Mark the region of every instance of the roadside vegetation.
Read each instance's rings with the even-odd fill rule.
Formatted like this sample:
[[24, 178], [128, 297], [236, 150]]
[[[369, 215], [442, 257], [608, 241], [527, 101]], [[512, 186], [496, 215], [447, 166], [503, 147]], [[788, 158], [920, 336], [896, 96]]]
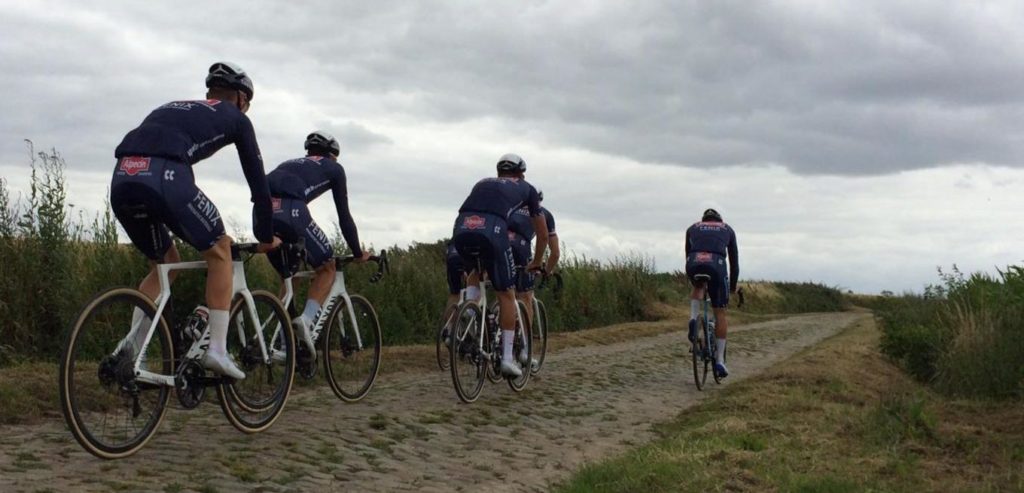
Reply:
[[880, 318], [883, 336], [881, 342], [882, 351], [891, 357], [917, 379], [948, 395], [1001, 400], [1024, 400], [1024, 268], [1012, 265], [994, 276], [982, 274], [965, 275], [954, 266], [950, 272], [940, 272], [943, 284], [930, 286], [921, 294], [875, 297], [868, 304]]
[[877, 350], [882, 338], [872, 322], [868, 321], [793, 357], [761, 375], [725, 387], [703, 403], [667, 423], [653, 425], [661, 438], [616, 458], [584, 467], [555, 490], [562, 492], [780, 491], [789, 492], [934, 491], [1021, 491], [1024, 487], [1024, 415], [1016, 403], [996, 403], [973, 400], [950, 400], [910, 378]]

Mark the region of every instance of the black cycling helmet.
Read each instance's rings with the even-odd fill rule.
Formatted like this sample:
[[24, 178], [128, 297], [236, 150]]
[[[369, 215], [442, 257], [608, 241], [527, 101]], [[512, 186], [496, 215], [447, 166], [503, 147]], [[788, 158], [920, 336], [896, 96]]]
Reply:
[[719, 212], [712, 208], [708, 208], [703, 212], [702, 217], [702, 221], [707, 222], [707, 221], [718, 222], [723, 222], [722, 217]]
[[304, 145], [304, 149], [313, 153], [317, 151], [325, 151], [335, 156], [340, 155], [340, 144], [333, 136], [321, 130], [317, 130], [307, 135]]
[[206, 81], [206, 88], [219, 87], [225, 87], [241, 91], [245, 93], [249, 101], [252, 101], [254, 94], [254, 87], [252, 81], [241, 67], [229, 62], [217, 62], [210, 66]]
[[502, 156], [497, 163], [497, 170], [500, 172], [526, 172], [526, 162], [518, 155], [513, 153], [509, 153]]

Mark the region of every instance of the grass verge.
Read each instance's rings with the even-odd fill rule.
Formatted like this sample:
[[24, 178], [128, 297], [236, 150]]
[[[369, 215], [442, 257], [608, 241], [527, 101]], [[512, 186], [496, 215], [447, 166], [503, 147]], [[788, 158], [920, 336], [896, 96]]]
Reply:
[[1017, 403], [947, 400], [912, 380], [878, 353], [879, 332], [870, 320], [799, 354], [759, 376], [724, 388], [720, 393], [668, 423], [655, 426], [661, 438], [614, 459], [585, 467], [555, 490], [563, 492], [758, 491], [823, 492], [892, 491], [1024, 491], [1024, 414]]

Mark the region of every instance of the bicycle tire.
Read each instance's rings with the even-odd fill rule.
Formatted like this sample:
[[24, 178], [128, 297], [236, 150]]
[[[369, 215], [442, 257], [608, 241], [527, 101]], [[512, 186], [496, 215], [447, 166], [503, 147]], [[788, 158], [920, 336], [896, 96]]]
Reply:
[[448, 346], [449, 341], [448, 334], [454, 321], [454, 317], [458, 314], [458, 304], [452, 304], [446, 308], [441, 320], [441, 324], [436, 334], [436, 358], [439, 369], [443, 371], [448, 371], [450, 364], [450, 356]]
[[706, 326], [706, 320], [704, 315], [699, 315], [697, 319], [696, 326], [697, 330], [696, 339], [692, 344], [691, 351], [694, 379], [696, 386], [698, 390], [703, 390], [705, 385], [708, 371], [708, 361], [706, 354], [708, 350], [706, 337], [707, 333]]
[[459, 399], [466, 403], [472, 403], [479, 398], [486, 376], [489, 361], [480, 350], [479, 338], [483, 338], [483, 346], [486, 350], [490, 346], [486, 328], [481, 328], [482, 313], [478, 305], [473, 302], [467, 302], [460, 307], [456, 321], [455, 329], [450, 332], [450, 370], [454, 388]]
[[[519, 360], [521, 351], [525, 348], [526, 354], [526, 363], [519, 362], [523, 365], [521, 377], [506, 377], [506, 380], [513, 391], [520, 392], [524, 390], [528, 383], [532, 373], [531, 369], [526, 367], [530, 364], [532, 357], [532, 339], [531, 330], [528, 324], [524, 323], [522, 317], [517, 317], [516, 324], [516, 329], [513, 344], [513, 357]], [[525, 304], [521, 301], [517, 299], [518, 312], [525, 316], [526, 312]]]
[[346, 402], [356, 402], [365, 397], [374, 385], [380, 369], [382, 336], [377, 314], [368, 300], [360, 295], [352, 294], [350, 297], [359, 328], [359, 340], [362, 344], [361, 348], [357, 346], [357, 341], [350, 336], [354, 330], [349, 323], [348, 308], [343, 299], [338, 299], [325, 323], [324, 331], [321, 336], [321, 349], [323, 353], [325, 376], [331, 388], [338, 398]]
[[[74, 438], [87, 451], [97, 457], [110, 460], [130, 456], [143, 447], [152, 437], [165, 415], [171, 387], [136, 382], [132, 372], [133, 359], [127, 357], [127, 353], [111, 354], [125, 335], [119, 328], [130, 327], [133, 308], [141, 308], [150, 320], [156, 315], [156, 305], [137, 289], [117, 287], [99, 294], [83, 307], [69, 331], [65, 341], [58, 380], [62, 414]], [[134, 393], [131, 411], [125, 413], [125, 425], [142, 415], [138, 397], [144, 392], [148, 398], [144, 400], [152, 406], [141, 426], [130, 425], [135, 434], [118, 444], [104, 437], [108, 415], [103, 413], [102, 427], [93, 424], [89, 418], [112, 409], [124, 408], [127, 404], [125, 397]], [[174, 369], [173, 344], [166, 321], [162, 316], [146, 350], [148, 368], [159, 360], [161, 374], [171, 375]], [[104, 310], [117, 303], [126, 303], [128, 306], [119, 306], [107, 317]], [[90, 393], [86, 384], [96, 381], [101, 388]], [[98, 402], [104, 395], [112, 397], [108, 403]], [[96, 362], [95, 369], [90, 368], [90, 357]]]
[[273, 334], [278, 331], [278, 341], [284, 344], [284, 361], [271, 357], [269, 363], [263, 359], [256, 328], [248, 313], [242, 309], [248, 307], [241, 297], [236, 298], [229, 313], [227, 348], [246, 375], [245, 379], [237, 381], [226, 381], [217, 386], [217, 393], [222, 411], [230, 423], [241, 432], [250, 434], [263, 431], [272, 426], [282, 413], [294, 382], [295, 368], [295, 339], [290, 317], [278, 298], [268, 291], [258, 290], [251, 292], [260, 325], [258, 331], [268, 352], [274, 343]]
[[537, 304], [534, 316], [535, 322], [531, 328], [531, 333], [533, 342], [531, 346], [532, 357], [536, 359], [537, 363], [536, 367], [531, 366], [531, 372], [534, 376], [539, 373], [543, 365], [545, 359], [548, 334], [548, 321], [546, 307], [542, 301], [537, 299]]
[[[487, 366], [486, 379], [494, 384], [501, 383], [504, 379], [501, 373], [500, 369], [502, 349], [500, 336], [501, 332], [499, 327], [491, 327], [489, 326], [485, 328], [486, 335], [485, 346], [492, 353], [492, 358]], [[493, 314], [493, 319], [496, 324], [500, 325], [500, 303], [496, 300], [491, 303], [488, 313]]]

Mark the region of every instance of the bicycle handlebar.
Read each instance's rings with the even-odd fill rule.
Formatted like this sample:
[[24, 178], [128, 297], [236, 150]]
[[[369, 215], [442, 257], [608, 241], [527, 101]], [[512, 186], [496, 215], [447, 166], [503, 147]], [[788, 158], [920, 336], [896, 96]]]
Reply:
[[[378, 269], [370, 278], [370, 283], [375, 283], [379, 281], [384, 277], [385, 273], [390, 273], [390, 265], [386, 250], [381, 250], [379, 254], [374, 256], [371, 256], [367, 259], [378, 264]], [[341, 268], [356, 261], [356, 257], [352, 256], [347, 256], [345, 257], [334, 257], [336, 268]]]

